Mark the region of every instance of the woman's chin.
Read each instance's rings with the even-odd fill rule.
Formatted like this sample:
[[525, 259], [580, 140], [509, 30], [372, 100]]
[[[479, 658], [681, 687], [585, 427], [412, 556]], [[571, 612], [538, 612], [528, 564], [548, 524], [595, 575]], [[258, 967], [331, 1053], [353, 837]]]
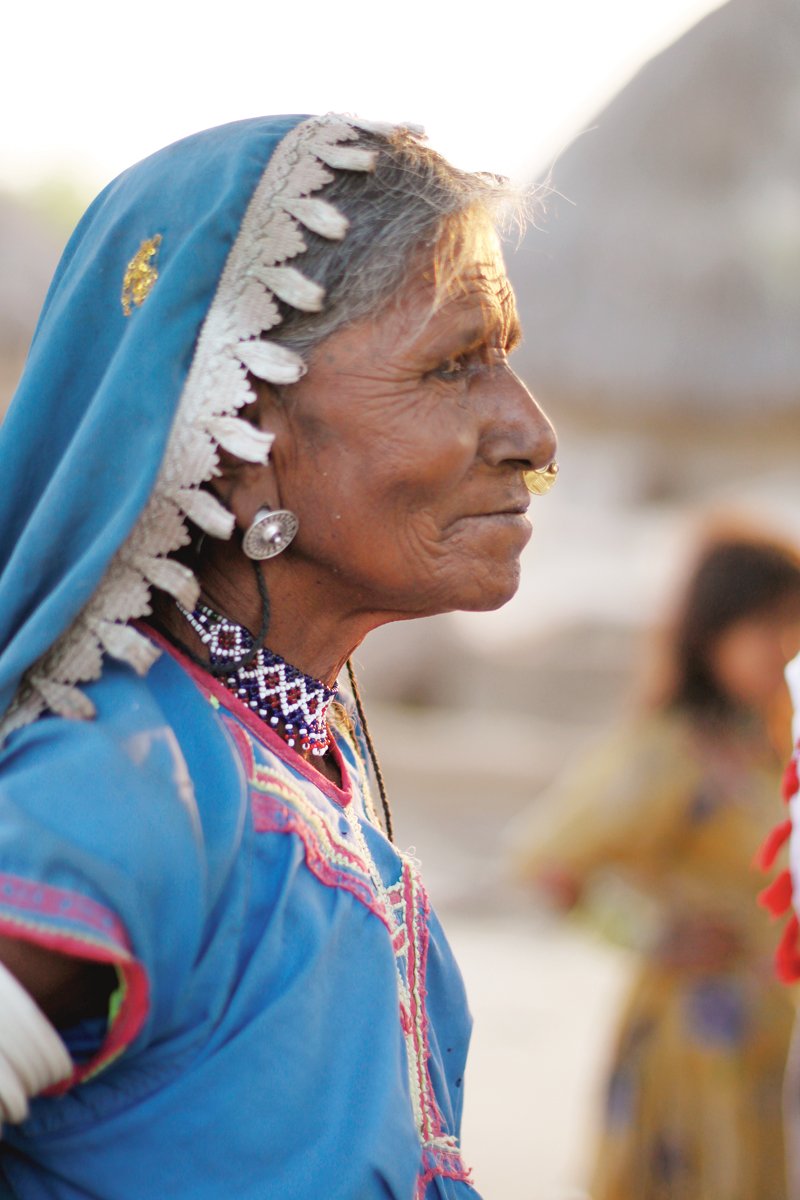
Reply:
[[518, 591], [520, 580], [520, 562], [516, 558], [513, 562], [481, 573], [479, 579], [473, 578], [458, 603], [453, 605], [453, 610], [478, 612], [498, 610], [512, 599]]

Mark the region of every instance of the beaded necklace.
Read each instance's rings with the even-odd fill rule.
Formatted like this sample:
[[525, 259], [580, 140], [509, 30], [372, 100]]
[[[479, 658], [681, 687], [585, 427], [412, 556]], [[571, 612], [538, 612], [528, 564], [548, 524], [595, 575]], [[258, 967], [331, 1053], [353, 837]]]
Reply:
[[321, 682], [310, 677], [267, 648], [256, 648], [252, 634], [239, 624], [219, 614], [202, 602], [192, 612], [179, 605], [179, 609], [206, 647], [211, 667], [225, 686], [262, 719], [270, 724], [289, 746], [320, 756], [326, 754], [330, 741], [327, 720], [327, 713], [336, 693]]

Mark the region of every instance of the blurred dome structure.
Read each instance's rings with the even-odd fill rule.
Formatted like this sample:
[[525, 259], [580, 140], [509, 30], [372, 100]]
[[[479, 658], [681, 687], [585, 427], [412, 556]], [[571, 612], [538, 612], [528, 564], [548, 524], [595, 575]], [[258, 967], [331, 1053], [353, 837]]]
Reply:
[[611, 421], [668, 431], [675, 421], [711, 425], [724, 440], [727, 422], [800, 426], [800, 5], [796, 0], [729, 0], [645, 66], [554, 164], [544, 218], [530, 229], [510, 264], [526, 335], [514, 363], [539, 397], [556, 411], [601, 424]]

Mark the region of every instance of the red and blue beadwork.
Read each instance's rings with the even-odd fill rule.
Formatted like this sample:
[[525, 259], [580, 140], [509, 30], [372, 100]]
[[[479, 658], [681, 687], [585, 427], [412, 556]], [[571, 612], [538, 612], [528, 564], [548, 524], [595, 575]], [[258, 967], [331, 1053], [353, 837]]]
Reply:
[[221, 674], [219, 678], [232, 693], [278, 732], [290, 747], [319, 756], [326, 754], [330, 740], [326, 716], [336, 693], [320, 681], [308, 676], [278, 655], [263, 646], [253, 653], [254, 638], [248, 630], [201, 603], [191, 612], [181, 607], [181, 611], [206, 647], [210, 664], [216, 671], [230, 663], [231, 674]]

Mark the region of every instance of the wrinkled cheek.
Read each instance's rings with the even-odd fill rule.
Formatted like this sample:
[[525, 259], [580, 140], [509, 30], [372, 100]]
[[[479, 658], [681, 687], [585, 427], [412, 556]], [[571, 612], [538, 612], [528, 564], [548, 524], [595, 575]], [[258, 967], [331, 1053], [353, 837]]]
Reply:
[[448, 418], [433, 423], [421, 417], [411, 435], [385, 445], [382, 456], [385, 487], [381, 489], [387, 502], [404, 501], [411, 509], [424, 507], [442, 499], [464, 484], [475, 465], [478, 451], [478, 443], [472, 421], [465, 417], [462, 426], [452, 410], [448, 410]]
[[447, 554], [443, 552], [440, 531], [434, 522], [424, 514], [395, 511], [391, 515], [374, 513], [367, 522], [368, 536], [361, 540], [357, 567], [364, 578], [372, 584], [375, 590], [402, 602], [400, 606], [412, 610], [438, 590], [443, 576], [447, 574], [449, 563]]
[[517, 590], [520, 573], [520, 557], [527, 539], [518, 531], [511, 532], [503, 530], [495, 532], [490, 529], [474, 529], [469, 526], [442, 542], [438, 555], [440, 572], [447, 574], [455, 587], [459, 583], [474, 594], [473, 599], [484, 592], [509, 597]]

